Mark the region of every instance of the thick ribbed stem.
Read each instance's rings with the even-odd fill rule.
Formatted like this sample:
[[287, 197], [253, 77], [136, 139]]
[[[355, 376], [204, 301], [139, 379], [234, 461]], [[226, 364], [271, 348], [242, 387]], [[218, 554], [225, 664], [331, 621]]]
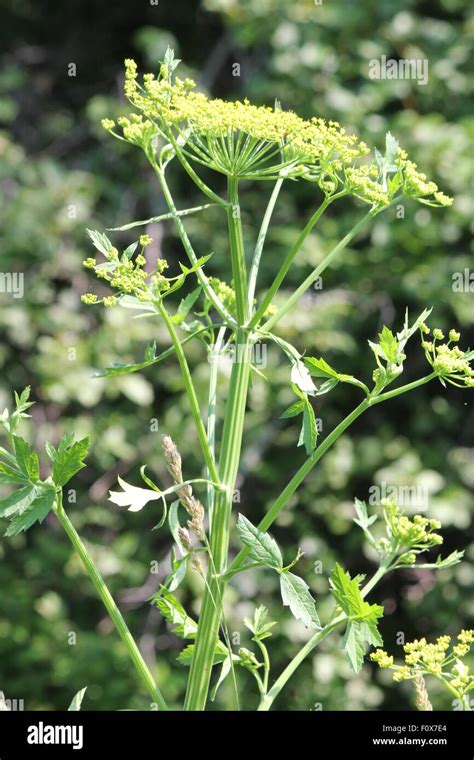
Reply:
[[[236, 332], [234, 359], [225, 414], [219, 464], [219, 482], [227, 489], [216, 494], [212, 518], [212, 526], [210, 538], [210, 549], [211, 555], [207, 580], [199, 621], [194, 654], [190, 671], [184, 709], [191, 710], [205, 710], [222, 611], [222, 597], [224, 586], [221, 576], [227, 568], [230, 522], [234, 489], [239, 465], [250, 370], [251, 341], [246, 331], [240, 327]], [[247, 281], [237, 182], [229, 178], [228, 187], [229, 201], [228, 220], [230, 247], [236, 303], [237, 316], [240, 326], [247, 321], [249, 313]]]

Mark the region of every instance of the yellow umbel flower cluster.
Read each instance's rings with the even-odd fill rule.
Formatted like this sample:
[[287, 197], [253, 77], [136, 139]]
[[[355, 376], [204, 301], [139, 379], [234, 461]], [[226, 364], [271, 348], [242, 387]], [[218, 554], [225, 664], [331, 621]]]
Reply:
[[438, 637], [435, 643], [430, 643], [424, 638], [410, 642], [404, 645], [405, 656], [403, 665], [394, 665], [394, 659], [383, 650], [378, 649], [370, 655], [371, 660], [375, 662], [382, 668], [393, 670], [393, 677], [394, 681], [412, 680], [424, 675], [432, 675], [445, 684], [451, 692], [461, 699], [474, 687], [474, 676], [470, 674], [468, 666], [461, 659], [469, 654], [471, 646], [474, 642], [474, 630], [462, 630], [457, 637], [457, 643], [452, 646], [451, 652], [449, 652], [452, 640], [450, 635], [445, 635]]
[[400, 548], [409, 548], [420, 549], [425, 551], [434, 546], [440, 545], [444, 542], [442, 536], [433, 531], [441, 529], [441, 522], [436, 519], [431, 519], [418, 515], [414, 515], [412, 519], [400, 512], [397, 506], [388, 500], [381, 500], [381, 506], [383, 507], [385, 519], [387, 524], [389, 536], [393, 539]]
[[[142, 252], [153, 240], [147, 235], [142, 235], [138, 242], [120, 256], [118, 250], [113, 246], [98, 247], [104, 254], [106, 259], [105, 263], [98, 264], [95, 258], [89, 257], [83, 263], [85, 268], [93, 270], [98, 278], [106, 281], [117, 290], [119, 296], [132, 295], [144, 303], [152, 301], [154, 296], [166, 291], [170, 288], [170, 282], [162, 273], [168, 266], [166, 259], [157, 259], [155, 271], [150, 274], [144, 270], [146, 259]], [[117, 296], [107, 296], [101, 299], [95, 294], [87, 293], [80, 298], [86, 304], [94, 304], [101, 303], [106, 307], [116, 306], [117, 302]], [[141, 252], [132, 260], [133, 254], [138, 244], [141, 246]], [[104, 236], [103, 240], [109, 241]]]
[[[460, 334], [455, 329], [450, 330], [448, 343], [437, 343], [446, 339], [441, 329], [435, 328], [432, 334], [432, 341], [422, 337], [422, 345], [427, 359], [442, 382], [446, 381], [458, 387], [474, 387], [474, 370], [471, 366], [471, 362], [474, 357], [474, 351], [466, 352], [462, 350], [456, 345], [451, 345], [459, 342]], [[430, 330], [423, 322], [420, 327], [422, 336], [429, 336]]]
[[102, 120], [103, 127], [119, 138], [140, 146], [148, 153], [156, 136], [160, 135], [182, 159], [195, 161], [231, 177], [243, 179], [272, 179], [278, 176], [300, 177], [317, 183], [327, 197], [337, 193], [354, 195], [378, 209], [390, 204], [397, 192], [431, 205], [451, 205], [452, 199], [438, 191], [438, 187], [421, 174], [390, 135], [392, 150], [384, 158], [376, 151], [376, 160], [360, 163], [370, 152], [368, 146], [335, 122], [316, 117], [306, 120], [291, 111], [283, 111], [280, 107], [256, 106], [247, 101], [230, 101], [208, 98], [204, 93], [195, 91], [196, 84], [192, 79], [175, 77], [174, 72], [178, 64], [172, 51], [168, 49], [158, 75], [147, 73], [139, 84], [136, 63], [128, 58], [125, 62], [125, 96], [139, 112], [117, 120], [124, 136], [115, 132], [115, 123], [109, 119]]

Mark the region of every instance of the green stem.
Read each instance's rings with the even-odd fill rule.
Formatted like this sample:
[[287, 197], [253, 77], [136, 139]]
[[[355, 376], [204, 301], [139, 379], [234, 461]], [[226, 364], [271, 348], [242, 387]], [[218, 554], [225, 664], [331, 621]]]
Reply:
[[[177, 210], [166, 179], [164, 170], [160, 169], [155, 162], [151, 162], [158, 177], [167, 206], [174, 215], [173, 217], [180, 239], [191, 263], [194, 265], [198, 260], [181, 219], [177, 214]], [[235, 327], [236, 323], [235, 320], [222, 303], [211, 286], [207, 277], [200, 266], [196, 271], [197, 278], [203, 289], [207, 297], [217, 311], [228, 324]]]
[[232, 496], [238, 469], [242, 439], [245, 409], [250, 369], [248, 357], [250, 346], [246, 332], [239, 330], [237, 334], [236, 347], [239, 353], [234, 362], [232, 369], [224, 423], [219, 466], [219, 477], [222, 484], [227, 486], [227, 490], [218, 493], [215, 500], [210, 541], [210, 552], [212, 560], [209, 566], [208, 576], [201, 609], [194, 653], [190, 671], [185, 702], [185, 710], [201, 710], [205, 709], [220, 621], [220, 611], [217, 604], [223, 597], [224, 583], [221, 577], [226, 570], [229, 541], [230, 518], [232, 509]]
[[[301, 466], [258, 525], [260, 531], [267, 531], [286, 504], [288, 500], [296, 490], [307, 475], [320, 459], [342, 434], [361, 414], [372, 406], [390, 399], [419, 387], [438, 377], [434, 372], [424, 377], [393, 390], [377, 396], [370, 396], [365, 399], [329, 434], [306, 462]], [[229, 567], [226, 574], [230, 576], [239, 571], [244, 565], [249, 549], [245, 546], [235, 558]]]
[[379, 395], [371, 397], [369, 400], [369, 405], [374, 405], [391, 399], [397, 396], [417, 388], [429, 382], [438, 376], [436, 372], [433, 372], [428, 375], [413, 382]]
[[[225, 327], [221, 327], [218, 333], [216, 340], [210, 348], [210, 370], [208, 400], [207, 433], [207, 438], [212, 455], [215, 461], [215, 435], [216, 413], [217, 380], [218, 376], [218, 369], [220, 354], [224, 340], [225, 331]], [[212, 529], [212, 519], [215, 497], [215, 488], [209, 483], [207, 490], [207, 496], [209, 527], [210, 532]]]
[[285, 178], [281, 177], [275, 184], [273, 191], [269, 200], [258, 236], [249, 275], [249, 308], [252, 313], [257, 278], [262, 254], [265, 241], [273, 210]]
[[154, 303], [167, 328], [174, 346], [182, 374], [190, 405], [191, 411], [199, 438], [201, 448], [209, 474], [209, 479], [216, 483], [220, 482], [212, 451], [209, 444], [194, 386], [188, 364], [180, 341], [173, 324], [166, 310], [161, 301], [157, 300]]
[[270, 331], [293, 306], [315, 281], [336, 257], [349, 243], [356, 235], [365, 224], [374, 215], [370, 210], [347, 234], [334, 248], [292, 294], [272, 317], [263, 324], [262, 329]]
[[69, 538], [75, 550], [81, 559], [86, 570], [95, 588], [114, 624], [144, 685], [152, 697], [159, 710], [168, 710], [167, 705], [126, 624], [123, 617], [91, 557], [70, 520], [62, 507], [62, 499], [60, 498], [55, 512], [61, 524]]
[[238, 191], [238, 179], [229, 176], [228, 181], [228, 198], [229, 204], [227, 208], [228, 226], [233, 278], [233, 282], [236, 298], [237, 321], [241, 326], [247, 321], [249, 313], [248, 294], [247, 277], [243, 238]]
[[258, 711], [265, 711], [269, 710], [275, 699], [290, 678], [299, 666], [315, 647], [335, 629], [346, 618], [345, 614], [341, 614], [313, 636], [291, 661], [259, 704]]
[[[263, 532], [267, 531], [280, 512], [286, 504], [288, 500], [297, 489], [307, 475], [326, 452], [340, 436], [369, 406], [368, 400], [364, 399], [324, 440], [314, 452], [299, 469], [272, 505], [267, 513], [257, 527]], [[228, 569], [228, 574], [234, 574], [243, 566], [249, 551], [248, 547], [244, 547], [235, 558]]]
[[262, 697], [267, 694], [268, 688], [268, 683], [270, 671], [270, 660], [267, 648], [261, 641], [257, 639], [256, 642], [261, 652], [263, 659], [264, 671], [264, 675], [262, 683], [262, 690], [263, 688]]
[[[342, 613], [336, 617], [333, 617], [322, 630], [318, 631], [305, 645], [290, 662], [269, 691], [262, 699], [258, 708], [259, 711], [265, 711], [269, 710], [275, 699], [302, 662], [313, 651], [315, 647], [343, 622], [347, 619], [346, 614]], [[364, 587], [361, 592], [362, 598], [367, 595], [387, 572], [387, 567], [382, 565]]]
[[294, 259], [306, 238], [309, 234], [327, 207], [334, 199], [325, 198], [323, 202], [313, 214], [288, 253], [272, 284], [259, 307], [253, 316], [249, 323], [249, 328], [255, 327], [262, 318], [279, 288], [292, 264]]
[[202, 192], [209, 198], [217, 204], [225, 207], [227, 202], [204, 183], [183, 154], [171, 129], [167, 130], [167, 134], [178, 158], [183, 167], [193, 181]]
[[[230, 524], [235, 483], [239, 465], [250, 371], [251, 340], [246, 331], [240, 327], [236, 332], [234, 358], [225, 413], [219, 464], [219, 481], [226, 489], [216, 494], [210, 538], [210, 561], [199, 621], [194, 652], [190, 670], [184, 706], [186, 710], [205, 710], [221, 615], [224, 583], [221, 577], [227, 566]], [[241, 324], [248, 318], [248, 301], [246, 285], [245, 257], [238, 199], [237, 180], [229, 179], [229, 196], [230, 208], [228, 212], [229, 238], [238, 318]]]

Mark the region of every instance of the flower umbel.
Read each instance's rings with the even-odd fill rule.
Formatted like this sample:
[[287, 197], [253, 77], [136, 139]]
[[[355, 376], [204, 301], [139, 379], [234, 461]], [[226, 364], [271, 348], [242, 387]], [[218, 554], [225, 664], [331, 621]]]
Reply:
[[453, 329], [449, 330], [449, 338], [448, 342], [438, 343], [445, 340], [444, 334], [439, 328], [435, 328], [432, 333], [432, 340], [426, 339], [430, 332], [429, 328], [423, 323], [420, 327], [422, 339], [422, 345], [427, 359], [443, 386], [447, 382], [458, 387], [474, 387], [474, 369], [470, 366], [474, 356], [474, 351], [464, 351], [456, 345], [460, 338], [460, 333]]
[[474, 687], [474, 676], [470, 673], [469, 668], [462, 660], [469, 652], [471, 646], [474, 642], [474, 630], [462, 630], [457, 637], [457, 643], [453, 645], [450, 652], [451, 636], [445, 635], [438, 637], [435, 643], [430, 643], [424, 638], [410, 642], [404, 645], [405, 661], [403, 665], [395, 665], [393, 657], [388, 655], [384, 650], [378, 650], [370, 655], [371, 660], [377, 663], [379, 667], [393, 670], [393, 677], [394, 681], [410, 680], [414, 681], [417, 698], [417, 705], [422, 696], [423, 706], [418, 709], [430, 709], [428, 697], [426, 690], [421, 694], [421, 680], [425, 676], [433, 676], [441, 682], [464, 704], [464, 698]]
[[303, 178], [317, 183], [326, 196], [352, 194], [377, 209], [387, 206], [398, 192], [432, 206], [451, 205], [452, 199], [439, 191], [437, 185], [420, 172], [391, 135], [387, 134], [385, 156], [376, 150], [373, 160], [368, 159], [369, 147], [334, 121], [327, 121], [318, 117], [304, 119], [293, 112], [283, 110], [277, 101], [274, 107], [253, 105], [248, 100], [230, 101], [209, 98], [204, 93], [195, 91], [196, 83], [190, 78], [181, 79], [173, 74], [179, 62], [174, 57], [173, 51], [168, 48], [158, 74], [147, 73], [139, 84], [136, 63], [128, 58], [125, 62], [125, 95], [137, 111], [118, 120], [122, 135], [115, 131], [115, 122], [105, 118], [101, 124], [115, 136], [143, 148], [148, 156], [156, 154], [158, 136], [170, 144], [165, 149], [166, 159], [175, 154], [182, 160], [191, 160], [233, 178], [264, 180], [279, 177]]

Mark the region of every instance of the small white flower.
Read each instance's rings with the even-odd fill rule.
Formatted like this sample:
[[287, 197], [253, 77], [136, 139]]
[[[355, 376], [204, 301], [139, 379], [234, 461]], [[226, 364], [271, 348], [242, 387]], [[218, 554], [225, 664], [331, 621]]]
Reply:
[[122, 507], [128, 507], [128, 510], [134, 512], [140, 511], [149, 501], [161, 499], [162, 495], [152, 490], [133, 486], [127, 483], [118, 476], [118, 481], [124, 492], [119, 492], [109, 491], [109, 500], [115, 504]]

